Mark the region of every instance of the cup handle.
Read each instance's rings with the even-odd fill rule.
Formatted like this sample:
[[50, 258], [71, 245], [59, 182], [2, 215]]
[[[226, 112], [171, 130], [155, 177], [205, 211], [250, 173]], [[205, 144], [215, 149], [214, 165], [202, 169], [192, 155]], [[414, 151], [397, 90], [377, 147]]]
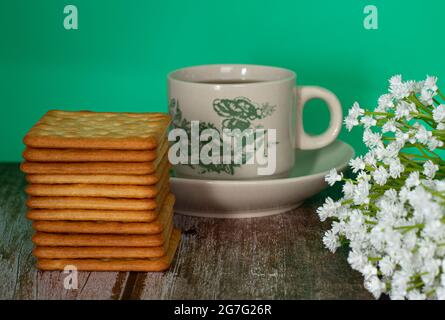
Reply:
[[[342, 125], [342, 109], [341, 104], [335, 94], [325, 88], [314, 86], [304, 86], [300, 87], [295, 87], [294, 91], [297, 101], [297, 111], [295, 148], [308, 150], [321, 148], [333, 142], [340, 133]], [[303, 109], [307, 101], [317, 98], [324, 100], [326, 103], [330, 112], [330, 121], [329, 128], [322, 134], [314, 136], [309, 135], [304, 131], [303, 120]]]

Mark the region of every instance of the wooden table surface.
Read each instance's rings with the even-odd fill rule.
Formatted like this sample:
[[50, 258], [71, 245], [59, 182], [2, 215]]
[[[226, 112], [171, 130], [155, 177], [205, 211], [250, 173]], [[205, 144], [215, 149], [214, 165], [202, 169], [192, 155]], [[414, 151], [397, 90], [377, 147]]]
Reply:
[[293, 211], [270, 217], [240, 220], [198, 218], [176, 215], [175, 224], [183, 230], [182, 240], [170, 270], [164, 273], [106, 272], [79, 272], [78, 290], [66, 290], [63, 285], [66, 275], [62, 272], [43, 272], [35, 270], [35, 260], [32, 255], [31, 224], [25, 217], [26, 210], [24, 189], [25, 183], [24, 176], [19, 170], [18, 164], [0, 164], [0, 299], [371, 299], [370, 295], [363, 287], [362, 277], [348, 266], [345, 250], [333, 254], [324, 248], [321, 240], [323, 232], [329, 226], [319, 222], [315, 209], [323, 197], [335, 191], [331, 189], [308, 201], [300, 208]]

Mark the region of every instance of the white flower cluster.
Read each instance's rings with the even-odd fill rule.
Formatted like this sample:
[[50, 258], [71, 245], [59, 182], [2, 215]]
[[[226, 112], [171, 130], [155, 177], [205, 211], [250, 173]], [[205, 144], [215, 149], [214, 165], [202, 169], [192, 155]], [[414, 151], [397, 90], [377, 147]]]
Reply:
[[377, 298], [386, 293], [393, 299], [445, 299], [445, 161], [438, 155], [445, 142], [445, 105], [440, 102], [445, 100], [436, 84], [437, 78], [428, 76], [423, 82], [409, 81], [403, 82], [401, 76], [395, 76], [390, 79], [389, 93], [381, 96], [374, 111], [366, 111], [355, 102], [344, 122], [349, 131], [356, 126], [364, 126], [363, 141], [370, 151], [350, 161], [352, 172], [357, 176], [353, 179], [345, 178], [333, 168], [325, 178], [330, 185], [342, 181], [343, 196], [338, 202], [328, 197], [323, 206], [317, 209], [320, 220], [332, 220], [332, 228], [325, 233], [323, 240], [324, 245], [333, 252], [344, 243], [350, 246], [348, 261], [352, 268], [362, 273], [364, 277], [364, 286]]

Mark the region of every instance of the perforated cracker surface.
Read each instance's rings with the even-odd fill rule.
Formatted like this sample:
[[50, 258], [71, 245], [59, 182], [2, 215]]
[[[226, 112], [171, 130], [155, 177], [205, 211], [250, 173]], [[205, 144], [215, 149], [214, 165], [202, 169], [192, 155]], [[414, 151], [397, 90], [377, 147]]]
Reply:
[[24, 140], [25, 144], [31, 147], [44, 148], [81, 148], [86, 149], [90, 148], [142, 150], [155, 148], [165, 134], [170, 121], [170, 116], [162, 113], [113, 113], [82, 111], [76, 112], [53, 110], [45, 114], [28, 133]]

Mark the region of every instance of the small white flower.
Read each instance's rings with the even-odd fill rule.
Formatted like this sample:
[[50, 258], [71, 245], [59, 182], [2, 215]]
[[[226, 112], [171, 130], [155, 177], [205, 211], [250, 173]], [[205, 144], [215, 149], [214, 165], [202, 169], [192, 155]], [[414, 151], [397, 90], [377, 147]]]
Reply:
[[388, 157], [386, 147], [385, 149], [384, 145], [379, 145], [381, 146], [377, 146], [374, 150], [376, 159], [379, 161], [383, 161]]
[[397, 75], [393, 77], [389, 80], [390, 84], [389, 92], [392, 93], [393, 97], [400, 100], [405, 98], [409, 96], [413, 88], [411, 83], [406, 83], [402, 82], [402, 78], [401, 75]]
[[435, 92], [438, 90], [437, 83], [438, 78], [434, 76], [430, 76], [428, 75], [423, 83], [423, 87], [425, 90], [429, 90]]
[[[357, 185], [354, 191], [353, 200], [354, 204], [359, 205], [364, 204], [368, 204], [369, 202], [369, 192], [370, 186], [367, 180], [361, 179]], [[365, 173], [366, 178], [368, 178], [368, 177]]]
[[351, 167], [353, 172], [356, 173], [362, 170], [364, 170], [366, 165], [365, 162], [361, 156], [351, 159], [349, 163]]
[[369, 182], [371, 180], [371, 176], [366, 173], [365, 171], [361, 171], [361, 173], [360, 171], [357, 177], [357, 181], [362, 182]]
[[385, 191], [384, 195], [386, 199], [393, 203], [397, 201], [398, 199], [398, 195], [396, 190], [392, 188]]
[[345, 224], [342, 220], [341, 222], [333, 221], [332, 224], [332, 229], [330, 230], [336, 234], [342, 234], [344, 232], [345, 226]]
[[440, 105], [436, 107], [433, 111], [433, 118], [437, 123], [444, 122], [445, 118], [445, 106], [444, 104], [440, 104]]
[[373, 276], [364, 281], [364, 285], [367, 290], [377, 299], [381, 296], [382, 292], [384, 292], [386, 288], [386, 284], [380, 280], [377, 276]]
[[365, 110], [361, 108], [359, 103], [358, 102], [354, 102], [350, 110], [349, 109], [349, 114], [351, 114], [358, 118], [358, 117], [363, 115], [365, 111]]
[[405, 84], [401, 84], [400, 86], [394, 88], [393, 92], [392, 90], [391, 92], [395, 98], [400, 100], [406, 98], [411, 94], [411, 90], [410, 86]]
[[344, 195], [345, 198], [348, 199], [352, 198], [354, 193], [355, 187], [355, 186], [352, 182], [348, 181], [346, 181], [343, 186], [342, 188]]
[[329, 231], [326, 231], [324, 236], [323, 239], [323, 243], [327, 249], [334, 253], [339, 246], [340, 248], [340, 242], [337, 235], [331, 230], [327, 230]]
[[391, 177], [395, 179], [400, 177], [401, 173], [403, 173], [404, 169], [405, 169], [398, 158], [391, 158], [389, 162], [389, 173]]
[[417, 235], [416, 230], [411, 231], [407, 232], [403, 235], [402, 243], [403, 241], [403, 248], [410, 251], [414, 250], [417, 245], [418, 238]]
[[394, 107], [393, 98], [391, 94], [385, 94], [381, 96], [380, 96], [378, 100], [378, 106], [376, 109], [377, 112], [386, 112], [387, 109], [391, 109]]
[[[383, 250], [384, 249], [385, 239], [385, 227], [380, 223], [372, 228], [370, 232], [370, 242], [373, 247], [374, 248], [379, 251]], [[378, 205], [380, 206], [382, 211], [383, 211], [385, 206], [382, 202]]]
[[334, 168], [329, 171], [329, 172], [325, 177], [325, 181], [331, 186], [332, 186], [337, 182], [341, 181], [343, 177], [343, 173], [341, 173], [339, 174], [335, 168]]
[[355, 209], [350, 213], [349, 218], [348, 226], [349, 226], [351, 230], [361, 230], [359, 229], [363, 226], [365, 219], [361, 211], [357, 209]]
[[395, 134], [397, 141], [399, 141], [405, 143], [410, 140], [410, 134], [397, 129]]
[[318, 214], [321, 221], [325, 221], [327, 218], [335, 216], [336, 210], [342, 205], [338, 202], [336, 202], [329, 197], [327, 197], [323, 206], [319, 207], [317, 210], [317, 214]]
[[399, 198], [402, 203], [406, 202], [408, 199], [410, 191], [407, 187], [406, 187], [405, 186], [401, 188], [399, 192]]
[[402, 77], [399, 73], [399, 75], [395, 75], [390, 78], [389, 80], [390, 86], [390, 90], [393, 90], [394, 88], [399, 86], [402, 85]]
[[401, 149], [405, 146], [405, 142], [396, 139], [387, 145], [386, 150], [386, 156], [391, 159], [398, 159], [399, 153]]
[[414, 80], [412, 87], [413, 92], [416, 94], [420, 93], [421, 91], [424, 87], [424, 81], [420, 81], [416, 82]]
[[424, 240], [419, 240], [418, 247], [419, 247], [418, 252], [419, 250], [419, 255], [426, 260], [432, 261], [436, 251], [437, 247], [432, 241], [423, 239]]
[[408, 196], [408, 200], [411, 206], [413, 207], [414, 211], [414, 215], [417, 215], [420, 219], [418, 220], [422, 220], [424, 219], [425, 209], [427, 209], [428, 210], [432, 208], [428, 208], [428, 203], [432, 197], [431, 193], [427, 192], [423, 187], [424, 186], [420, 185], [411, 191], [407, 194]]
[[419, 173], [418, 171], [414, 171], [413, 173], [412, 171], [406, 180], [405, 183], [406, 187], [410, 188], [418, 186], [420, 183]]
[[436, 173], [439, 169], [439, 166], [435, 164], [430, 160], [429, 160], [424, 163], [423, 168], [424, 168], [423, 173], [425, 176], [431, 179], [434, 178], [434, 177]]
[[416, 112], [416, 108], [414, 103], [407, 103], [406, 101], [402, 101], [396, 106], [395, 118], [399, 120], [399, 119], [406, 118], [404, 119], [409, 120], [412, 118], [411, 113]]
[[372, 167], [375, 167], [376, 165], [377, 160], [374, 151], [370, 151], [365, 155], [364, 160], [366, 164]]
[[374, 126], [376, 125], [376, 121], [373, 117], [369, 116], [363, 116], [360, 121], [364, 126], [365, 128], [369, 128]]
[[348, 131], [351, 131], [354, 127], [359, 125], [359, 123], [358, 119], [349, 115], [344, 119], [344, 123]]
[[364, 275], [365, 280], [367, 280], [375, 276], [377, 276], [378, 270], [377, 272], [377, 268], [373, 265], [369, 263], [365, 265], [362, 271], [363, 277]]
[[349, 264], [350, 264], [353, 269], [360, 272], [364, 269], [368, 262], [368, 258], [366, 255], [361, 252], [355, 250], [351, 250], [353, 251], [350, 251], [347, 259]]
[[424, 89], [422, 89], [420, 97], [420, 101], [425, 104], [429, 105], [433, 105], [433, 98], [436, 94], [434, 92]]
[[374, 148], [378, 146], [383, 146], [383, 144], [381, 138], [381, 134], [372, 132], [370, 129], [365, 129], [363, 136], [363, 140], [366, 146], [370, 148]]
[[390, 119], [382, 126], [382, 131], [383, 133], [392, 132], [396, 132], [396, 122], [394, 120]]
[[395, 265], [391, 258], [389, 256], [385, 256], [378, 263], [380, 270], [384, 276], [390, 276], [394, 273], [395, 267]]
[[408, 88], [410, 92], [415, 92], [420, 89], [417, 82], [412, 80], [409, 80], [404, 83], [407, 88]]
[[383, 166], [379, 166], [376, 170], [373, 171], [372, 175], [374, 180], [377, 184], [382, 186], [385, 185], [389, 176], [388, 172], [387, 171]]
[[426, 145], [430, 151], [434, 151], [435, 149], [443, 146], [444, 144], [443, 142], [439, 140], [435, 137], [431, 137], [428, 141]]
[[416, 123], [415, 127], [417, 128], [416, 134], [415, 135], [415, 139], [416, 137], [417, 141], [423, 144], [427, 144], [429, 140], [432, 136], [432, 132], [426, 129], [422, 124]]
[[431, 259], [421, 267], [421, 279], [425, 286], [429, 287], [433, 285], [436, 279], [436, 277], [440, 272], [440, 260], [438, 259]]
[[439, 123], [436, 127], [437, 130], [445, 130], [445, 123]]
[[393, 275], [391, 283], [391, 288], [392, 286], [391, 293], [391, 298], [393, 298], [393, 294], [397, 295], [395, 296], [401, 295], [405, 296], [408, 288], [408, 283], [410, 280], [410, 274], [403, 270], [399, 270], [401, 271], [396, 271]]
[[353, 106], [349, 109], [348, 115], [345, 119], [344, 122], [348, 130], [351, 131], [353, 127], [359, 125], [359, 118], [363, 115], [365, 111], [361, 108], [358, 102], [354, 102]]
[[432, 221], [427, 221], [423, 230], [422, 233], [424, 236], [435, 240], [438, 241], [443, 237], [445, 230], [445, 228], [443, 224], [440, 220], [430, 220]]

